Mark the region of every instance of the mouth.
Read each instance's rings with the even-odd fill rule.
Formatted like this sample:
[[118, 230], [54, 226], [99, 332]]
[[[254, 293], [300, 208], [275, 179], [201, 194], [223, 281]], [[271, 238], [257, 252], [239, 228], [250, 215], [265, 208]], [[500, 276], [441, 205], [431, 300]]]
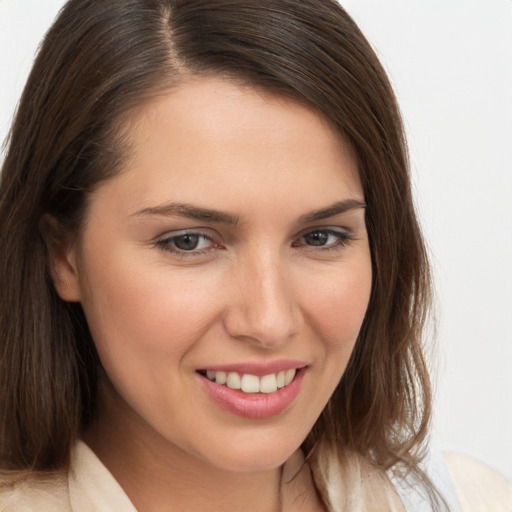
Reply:
[[237, 390], [247, 394], [270, 394], [288, 386], [293, 382], [298, 372], [305, 368], [292, 368], [274, 373], [270, 373], [260, 376], [249, 373], [243, 373], [231, 371], [198, 370], [198, 373], [209, 380], [219, 385], [224, 386], [232, 390]]
[[267, 365], [249, 364], [223, 366], [200, 369], [196, 371], [206, 393], [214, 402], [224, 410], [241, 418], [261, 420], [276, 417], [292, 406], [300, 392], [305, 375], [309, 366], [298, 361], [294, 363], [289, 362], [285, 364], [281, 362]]

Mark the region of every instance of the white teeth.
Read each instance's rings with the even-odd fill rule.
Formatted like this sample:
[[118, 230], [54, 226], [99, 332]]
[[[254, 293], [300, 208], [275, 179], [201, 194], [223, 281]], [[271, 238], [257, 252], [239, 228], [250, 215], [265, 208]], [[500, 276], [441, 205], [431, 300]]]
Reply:
[[260, 390], [260, 379], [256, 376], [248, 374], [244, 374], [241, 379], [241, 389], [246, 393], [258, 393]]
[[227, 386], [232, 389], [240, 389], [241, 387], [241, 380], [239, 374], [235, 372], [229, 372], [227, 376]]
[[296, 374], [296, 369], [290, 369], [285, 371], [281, 371], [276, 374], [270, 374], [260, 377], [249, 374], [240, 374], [236, 372], [211, 371], [211, 370], [206, 371], [206, 375], [208, 379], [222, 385], [225, 385], [231, 389], [237, 390], [241, 390], [246, 393], [261, 393], [270, 394], [290, 384], [293, 380]]
[[227, 380], [227, 376], [225, 372], [215, 372], [215, 382], [218, 384], [225, 384]]
[[285, 385], [287, 385], [291, 383], [295, 376], [296, 372], [296, 370], [294, 369], [290, 369], [286, 371], [285, 378]]
[[275, 374], [272, 374], [261, 377], [259, 386], [260, 388], [260, 392], [263, 393], [271, 393], [277, 391], [277, 381], [276, 376]]

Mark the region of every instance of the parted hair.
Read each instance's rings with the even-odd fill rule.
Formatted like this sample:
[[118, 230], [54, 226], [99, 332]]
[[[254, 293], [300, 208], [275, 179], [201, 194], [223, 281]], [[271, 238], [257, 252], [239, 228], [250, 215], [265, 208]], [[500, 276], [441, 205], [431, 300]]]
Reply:
[[[81, 306], [61, 300], [55, 291], [48, 265], [49, 248], [56, 238], [71, 240], [78, 235], [86, 217], [90, 191], [122, 170], [130, 148], [122, 133], [131, 113], [153, 96], [171, 90], [192, 76], [222, 76], [306, 103], [326, 119], [354, 150], [367, 206], [366, 219], [372, 258], [373, 282], [369, 306], [352, 356], [340, 383], [303, 446], [309, 458], [317, 486], [328, 505], [324, 474], [320, 468], [327, 449], [341, 466], [352, 456], [362, 457], [378, 468], [416, 475], [434, 497], [435, 492], [419, 466], [431, 412], [431, 388], [421, 335], [430, 304], [430, 281], [427, 257], [412, 201], [407, 151], [400, 115], [392, 88], [376, 55], [352, 19], [335, 0], [70, 0], [63, 8], [42, 43], [19, 104], [6, 145], [0, 187], [0, 468], [4, 471], [50, 471], [67, 467], [70, 447], [94, 418], [101, 366]], [[42, 219], [54, 218], [59, 229], [50, 235]]]

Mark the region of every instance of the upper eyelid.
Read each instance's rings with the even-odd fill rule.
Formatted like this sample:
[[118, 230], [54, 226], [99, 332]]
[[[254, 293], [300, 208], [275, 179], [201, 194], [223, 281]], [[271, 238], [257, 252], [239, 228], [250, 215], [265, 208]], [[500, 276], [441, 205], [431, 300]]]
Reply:
[[[338, 249], [342, 249], [346, 246], [358, 240], [358, 238], [352, 231], [345, 228], [333, 227], [320, 227], [322, 228], [310, 229], [302, 232], [301, 234], [294, 238], [293, 245], [304, 247], [309, 252], [329, 251]], [[337, 240], [336, 242], [325, 245], [311, 245], [304, 243], [296, 244], [296, 241], [309, 234], [316, 231], [328, 232], [328, 234], [336, 236]]]
[[353, 230], [345, 227], [335, 226], [320, 226], [315, 226], [303, 229], [293, 238], [299, 238], [308, 234], [308, 233], [312, 233], [317, 231], [321, 231], [333, 233], [337, 233], [345, 235], [348, 237], [353, 236]]
[[158, 244], [184, 236], [190, 235], [191, 236], [198, 236], [213, 241], [219, 240], [219, 236], [212, 234], [211, 230], [207, 229], [197, 228], [192, 229], [185, 229], [173, 230], [167, 231], [153, 238], [152, 243]]
[[[222, 241], [223, 237], [217, 232], [212, 233], [211, 228], [183, 228], [185, 229], [171, 230], [166, 232], [155, 237], [155, 241], [170, 239], [185, 235], [196, 235], [203, 236], [212, 240], [218, 239]], [[312, 226], [302, 229], [290, 238], [295, 239], [315, 231], [328, 231], [334, 233], [341, 233], [351, 237], [353, 230], [346, 227], [327, 225], [320, 225], [316, 226]]]
[[168, 231], [155, 237], [155, 241], [159, 241], [166, 240], [188, 235], [194, 235], [203, 236], [212, 240], [218, 236], [211, 233], [211, 229], [205, 228], [184, 228], [186, 229], [172, 230]]

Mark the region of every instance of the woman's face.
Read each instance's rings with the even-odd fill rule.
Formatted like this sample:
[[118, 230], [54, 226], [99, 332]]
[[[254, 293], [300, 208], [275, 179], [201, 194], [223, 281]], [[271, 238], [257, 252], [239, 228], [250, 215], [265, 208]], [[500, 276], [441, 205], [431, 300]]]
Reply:
[[218, 79], [206, 78], [190, 82], [140, 110], [127, 129], [133, 150], [123, 172], [94, 191], [81, 238], [55, 266], [57, 287], [63, 299], [81, 301], [99, 356], [120, 406], [116, 421], [124, 428], [136, 431], [139, 442], [158, 438], [161, 445], [217, 467], [246, 471], [277, 467], [284, 462], [306, 437], [343, 375], [368, 305], [371, 285], [371, 261], [364, 216], [364, 197], [352, 151], [317, 114], [299, 103]]

